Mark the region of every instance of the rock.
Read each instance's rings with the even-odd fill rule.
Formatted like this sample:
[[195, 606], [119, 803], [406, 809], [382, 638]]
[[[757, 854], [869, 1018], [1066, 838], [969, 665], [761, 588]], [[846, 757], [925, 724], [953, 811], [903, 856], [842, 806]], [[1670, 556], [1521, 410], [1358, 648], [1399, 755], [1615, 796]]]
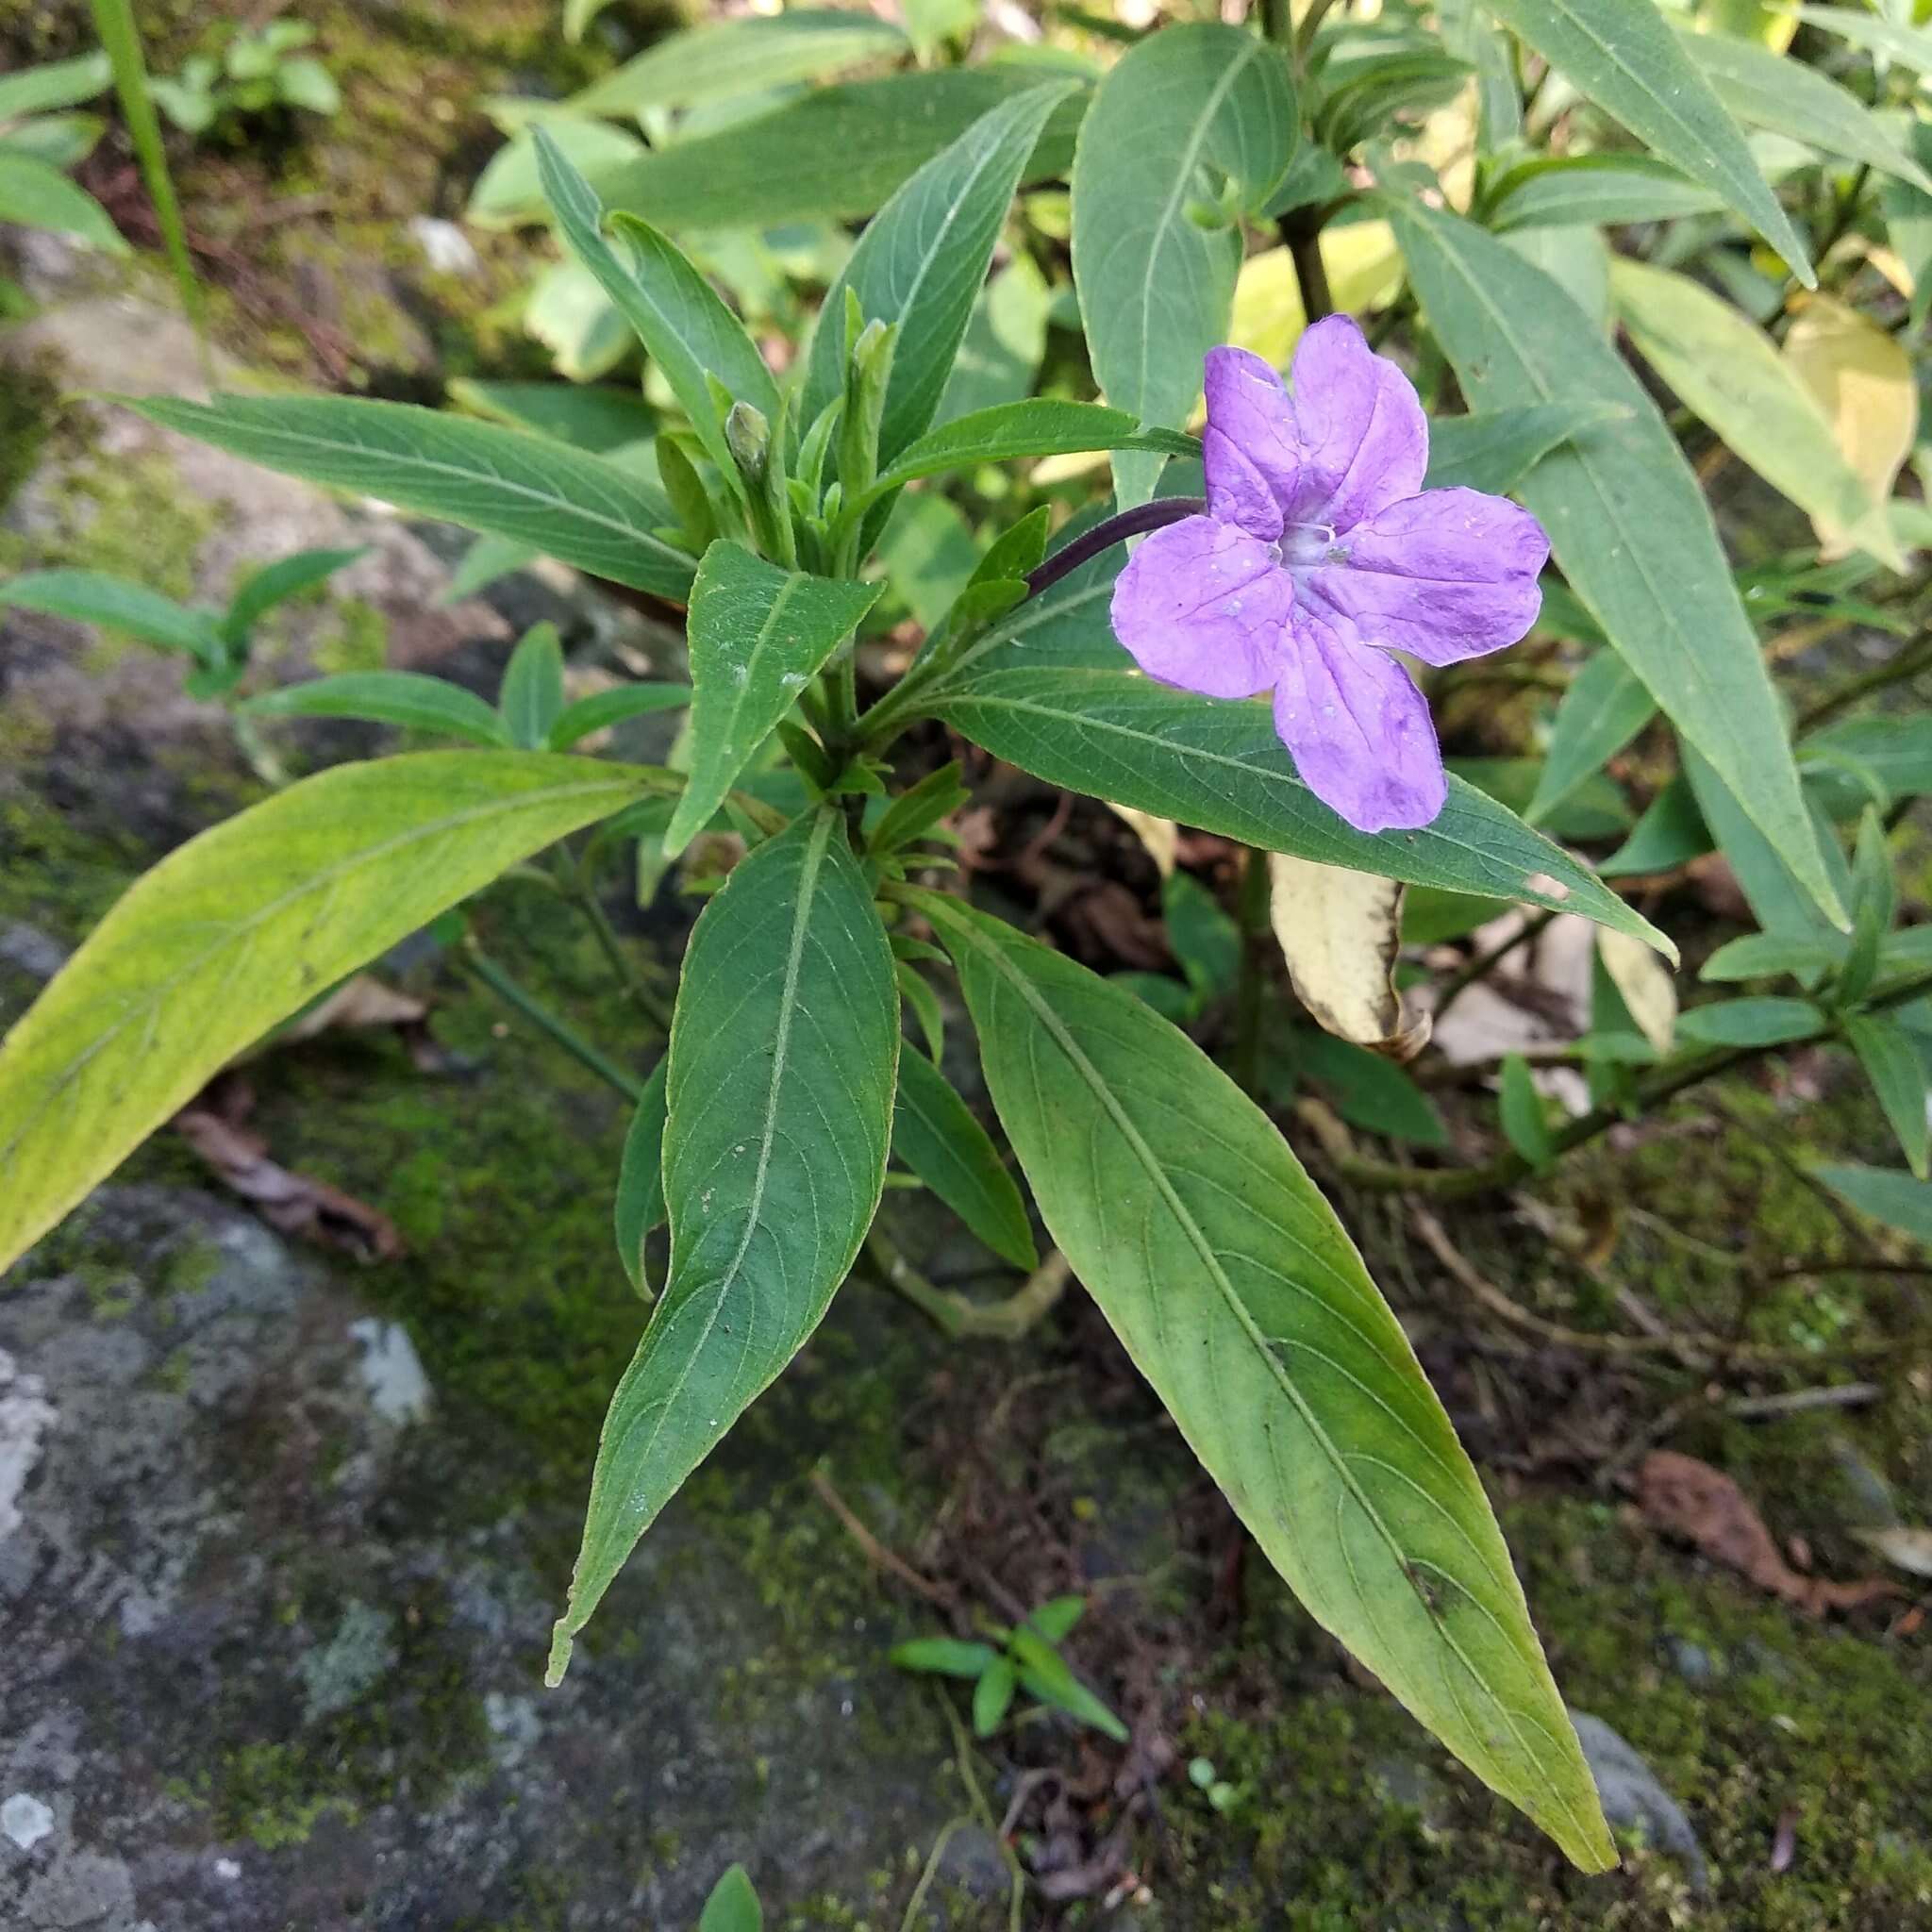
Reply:
[[1686, 1639], [1671, 1636], [1664, 1640], [1664, 1649], [1672, 1666], [1686, 1682], [1700, 1686], [1714, 1682], [1724, 1676], [1725, 1668], [1723, 1659], [1705, 1646]]
[[1573, 1710], [1570, 1714], [1587, 1762], [1595, 1779], [1606, 1817], [1614, 1827], [1641, 1829], [1650, 1842], [1685, 1862], [1693, 1890], [1701, 1894], [1707, 1887], [1707, 1870], [1702, 1848], [1684, 1812], [1635, 1749], [1600, 1718]]
[[408, 1332], [399, 1324], [369, 1318], [351, 1323], [349, 1332], [362, 1346], [361, 1374], [376, 1414], [389, 1424], [403, 1424], [424, 1421], [429, 1413], [431, 1392], [429, 1381]]
[[0, 923], [0, 960], [37, 980], [47, 981], [58, 972], [68, 957], [67, 949], [50, 936], [25, 922]]
[[0, 1804], [0, 1831], [22, 1850], [29, 1850], [54, 1830], [54, 1814], [50, 1807], [38, 1798], [26, 1792], [17, 1792]]
[[303, 1656], [296, 1669], [308, 1691], [303, 1718], [309, 1724], [346, 1708], [377, 1684], [398, 1659], [391, 1616], [360, 1601], [351, 1600], [330, 1642]]
[[29, 1475], [40, 1457], [42, 1437], [56, 1422], [56, 1410], [42, 1399], [44, 1390], [39, 1377], [20, 1373], [11, 1356], [0, 1348], [0, 1541], [5, 1541], [22, 1523], [18, 1503]]
[[482, 263], [473, 243], [458, 225], [448, 220], [419, 214], [408, 222], [408, 229], [421, 249], [429, 267], [434, 273], [471, 277], [481, 273]]
[[980, 1824], [969, 1823], [952, 1834], [940, 1857], [937, 1874], [938, 1879], [980, 1899], [1005, 1899], [1011, 1891], [1010, 1870], [997, 1840]]

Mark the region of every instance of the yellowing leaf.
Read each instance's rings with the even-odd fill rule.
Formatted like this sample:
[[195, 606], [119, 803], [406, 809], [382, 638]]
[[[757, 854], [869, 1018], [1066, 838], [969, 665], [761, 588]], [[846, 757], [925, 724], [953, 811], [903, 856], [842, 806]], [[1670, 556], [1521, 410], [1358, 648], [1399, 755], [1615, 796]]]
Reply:
[[1880, 507], [1874, 517], [1851, 529], [1814, 517], [1814, 525], [1829, 558], [1857, 547], [1873, 548], [1880, 556], [1890, 554], [1890, 525], [1883, 508], [1916, 436], [1918, 398], [1908, 354], [1890, 334], [1857, 311], [1830, 298], [1815, 296], [1803, 300], [1783, 345], [1783, 357], [1824, 408], [1837, 444]]
[[[1236, 288], [1228, 341], [1258, 355], [1275, 368], [1285, 368], [1307, 322], [1290, 250], [1277, 246], [1249, 257], [1241, 267]], [[1367, 222], [1325, 228], [1320, 242], [1336, 310], [1358, 316], [1391, 299], [1401, 285], [1401, 258], [1388, 223]]]
[[1177, 859], [1178, 827], [1175, 822], [1130, 807], [1109, 803], [1109, 808], [1133, 830], [1153, 859], [1163, 881], [1174, 874]]
[[1618, 933], [1600, 931], [1598, 951], [1606, 971], [1618, 990], [1641, 1033], [1661, 1057], [1672, 1052], [1678, 1001], [1674, 977], [1668, 966], [1651, 949]]
[[1271, 920], [1297, 995], [1322, 1028], [1354, 1043], [1381, 1051], [1401, 1061], [1413, 1058], [1428, 1041], [1430, 1023], [1426, 1014], [1406, 1024], [1401, 998], [1391, 976], [1400, 943], [1402, 887], [1397, 881], [1277, 853], [1270, 855]]
[[1705, 0], [1699, 10], [1699, 27], [1738, 38], [1755, 40], [1776, 53], [1783, 53], [1789, 46], [1798, 24], [1795, 13], [1774, 9], [1760, 0]]

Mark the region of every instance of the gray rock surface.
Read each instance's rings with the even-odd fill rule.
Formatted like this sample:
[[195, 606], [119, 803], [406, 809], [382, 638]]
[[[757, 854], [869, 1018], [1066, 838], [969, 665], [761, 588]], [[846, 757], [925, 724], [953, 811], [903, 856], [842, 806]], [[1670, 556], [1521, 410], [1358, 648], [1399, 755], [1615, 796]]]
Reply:
[[1641, 1830], [1651, 1844], [1683, 1860], [1693, 1889], [1701, 1893], [1707, 1888], [1708, 1873], [1703, 1850], [1685, 1812], [1636, 1750], [1601, 1718], [1573, 1710], [1571, 1716], [1587, 1761], [1595, 1779], [1606, 1817], [1614, 1828]]

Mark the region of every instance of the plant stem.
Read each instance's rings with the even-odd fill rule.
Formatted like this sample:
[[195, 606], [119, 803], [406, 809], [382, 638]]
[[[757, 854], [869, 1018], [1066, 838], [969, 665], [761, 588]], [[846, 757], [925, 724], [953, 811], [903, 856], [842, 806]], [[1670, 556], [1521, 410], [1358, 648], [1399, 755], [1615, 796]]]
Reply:
[[[1339, 1178], [1360, 1189], [1424, 1194], [1436, 1199], [1468, 1199], [1511, 1185], [1531, 1173], [1530, 1163], [1512, 1150], [1474, 1168], [1419, 1169], [1360, 1158], [1337, 1147], [1324, 1150]], [[1793, 1042], [1783, 1041], [1762, 1046], [1724, 1048], [1702, 1054], [1677, 1064], [1659, 1067], [1636, 1086], [1635, 1099], [1639, 1109], [1646, 1112], [1716, 1075], [1782, 1050]], [[1562, 1155], [1595, 1139], [1626, 1117], [1624, 1108], [1600, 1107], [1573, 1120], [1552, 1135], [1552, 1155]], [[1883, 1012], [1932, 992], [1932, 971], [1901, 981], [1864, 1003], [1862, 1013]], [[1849, 1016], [1841, 1016], [1823, 1038], [1837, 1037]]]
[[1273, 937], [1271, 919], [1271, 877], [1268, 853], [1247, 846], [1242, 852], [1238, 923], [1241, 938], [1235, 1002], [1234, 1039], [1230, 1070], [1239, 1086], [1253, 1099], [1260, 1100], [1260, 1070], [1266, 984]]
[[1057, 1251], [1051, 1251], [1022, 1286], [1001, 1301], [986, 1303], [935, 1285], [908, 1260], [876, 1221], [865, 1239], [865, 1251], [882, 1283], [928, 1316], [951, 1339], [984, 1339], [1016, 1341], [1024, 1336], [1059, 1300], [1071, 1276], [1070, 1266]]
[[1886, 662], [1845, 680], [1801, 713], [1794, 727], [1794, 736], [1800, 737], [1818, 728], [1864, 697], [1932, 668], [1932, 629], [1927, 629], [1907, 643]]
[[634, 1105], [642, 1098], [642, 1085], [575, 1031], [569, 1024], [540, 1002], [482, 951], [473, 939], [466, 939], [457, 959], [462, 968], [564, 1051]]
[[638, 975], [627, 957], [580, 861], [565, 858], [561, 862], [567, 869], [564, 879], [567, 896], [577, 906], [589, 923], [602, 953], [625, 993], [668, 1037], [673, 1014], [662, 998]]
[[1154, 500], [1109, 517], [1045, 559], [1026, 579], [1028, 600], [1039, 595], [1116, 543], [1208, 511], [1206, 502], [1201, 498], [1175, 497]]
[[1438, 1024], [1452, 1005], [1469, 987], [1484, 978], [1517, 949], [1535, 941], [1556, 917], [1555, 910], [1546, 909], [1529, 918], [1518, 931], [1485, 953], [1474, 956], [1449, 978], [1432, 1010], [1432, 1020]]
[[1317, 210], [1314, 219], [1307, 219], [1310, 210], [1297, 210], [1281, 217], [1278, 225], [1282, 240], [1289, 249], [1301, 294], [1306, 321], [1309, 325], [1334, 313], [1333, 298], [1320, 244], [1321, 224]]

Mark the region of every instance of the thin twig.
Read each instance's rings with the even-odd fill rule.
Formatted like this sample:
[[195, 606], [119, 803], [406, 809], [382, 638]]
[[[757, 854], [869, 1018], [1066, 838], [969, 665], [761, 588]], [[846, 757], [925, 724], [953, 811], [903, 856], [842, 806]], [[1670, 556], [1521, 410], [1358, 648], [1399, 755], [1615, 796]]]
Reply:
[[454, 957], [462, 968], [546, 1037], [635, 1106], [642, 1097], [642, 1084], [620, 1067], [525, 990], [490, 958], [470, 938]]
[[921, 1574], [896, 1554], [879, 1542], [844, 1500], [823, 1468], [815, 1468], [808, 1476], [812, 1489], [846, 1530], [869, 1560], [938, 1607], [952, 1608], [954, 1594]]
[[939, 1288], [912, 1264], [875, 1220], [864, 1241], [866, 1255], [882, 1284], [906, 1299], [935, 1322], [949, 1338], [1017, 1341], [1025, 1334], [1059, 1301], [1071, 1277], [1071, 1266], [1058, 1251], [1051, 1251], [1020, 1287], [1002, 1300], [982, 1303], [957, 1291]]
[[1557, 916], [1554, 910], [1545, 909], [1527, 919], [1518, 930], [1485, 952], [1473, 957], [1448, 978], [1431, 1010], [1433, 1021], [1438, 1024], [1456, 1000], [1471, 986], [1483, 978], [1521, 947], [1533, 942]]
[[1767, 1394], [1733, 1397], [1725, 1407], [1729, 1415], [1744, 1419], [1778, 1418], [1823, 1408], [1845, 1408], [1868, 1406], [1884, 1398], [1884, 1386], [1871, 1382], [1857, 1382]]

